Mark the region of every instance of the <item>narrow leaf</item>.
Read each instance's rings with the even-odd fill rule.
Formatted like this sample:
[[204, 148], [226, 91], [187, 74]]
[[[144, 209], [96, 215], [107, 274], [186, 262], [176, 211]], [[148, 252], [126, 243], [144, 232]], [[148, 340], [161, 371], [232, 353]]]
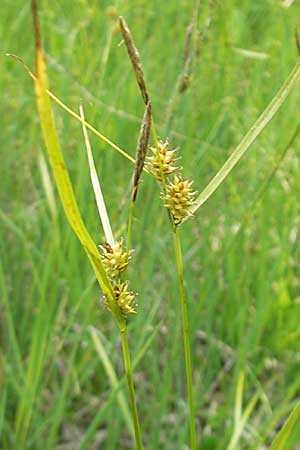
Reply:
[[51, 180], [46, 161], [44, 154], [41, 151], [38, 156], [38, 162], [41, 174], [42, 181], [44, 188], [48, 204], [51, 214], [53, 221], [55, 221], [56, 220], [57, 212], [55, 199]]
[[244, 388], [245, 376], [244, 372], [240, 372], [239, 378], [238, 379], [236, 395], [235, 410], [234, 414], [235, 422], [236, 427], [240, 421], [242, 415], [243, 397]]
[[47, 92], [48, 86], [45, 61], [41, 44], [40, 30], [38, 20], [36, 0], [32, 0], [32, 6], [35, 42], [35, 80], [34, 84], [37, 104], [43, 135], [50, 163], [60, 197], [65, 213], [70, 224], [86, 252], [90, 261], [102, 290], [108, 301], [115, 316], [120, 324], [124, 322], [115, 302], [111, 285], [104, 268], [96, 245], [89, 234], [82, 219], [76, 200], [60, 146], [59, 141], [52, 114], [50, 102]]
[[[84, 120], [75, 112], [61, 100], [51, 91], [47, 87], [46, 91], [49, 97], [53, 100], [63, 109], [74, 118], [84, 125], [99, 138], [113, 148], [119, 153], [133, 163], [135, 163], [135, 160], [128, 153], [113, 142], [85, 120]], [[36, 81], [36, 76], [31, 71], [24, 61], [18, 56], [10, 53], [6, 53], [6, 56], [10, 57], [19, 62], [23, 67], [32, 79], [34, 81]], [[144, 167], [144, 171], [147, 172], [147, 171]]]
[[259, 396], [257, 392], [250, 400], [245, 409], [244, 412], [239, 419], [237, 423], [236, 421], [234, 432], [228, 445], [227, 450], [235, 450], [238, 444], [244, 430], [247, 424], [251, 414], [254, 409], [254, 408], [257, 403]]
[[[111, 404], [115, 397], [119, 391], [124, 386], [126, 378], [127, 377], [123, 376], [112, 389], [106, 401], [102, 403], [98, 411], [90, 424], [87, 429], [86, 429], [79, 446], [77, 450], [87, 450], [87, 445], [91, 440], [95, 434], [101, 422], [105, 416], [107, 409]], [[155, 337], [161, 326], [160, 322], [154, 329], [151, 334], [147, 339], [133, 361], [132, 368], [135, 369], [139, 362], [145, 355], [152, 342]]]
[[286, 443], [288, 439], [300, 417], [300, 402], [298, 402], [285, 422], [283, 426], [279, 432], [278, 432], [269, 448], [269, 450], [288, 450], [285, 446]]
[[[95, 196], [99, 214], [102, 225], [104, 230], [106, 240], [112, 247], [115, 243], [108, 215], [101, 188], [99, 180], [97, 174], [95, 166], [91, 147], [90, 142], [85, 124], [82, 121], [82, 126], [88, 159], [92, 184]], [[83, 120], [85, 119], [82, 105], [80, 105], [80, 115]]]
[[191, 211], [193, 213], [208, 200], [228, 175], [258, 136], [265, 127], [272, 119], [286, 99], [291, 90], [298, 79], [300, 74], [300, 61], [295, 66], [277, 94], [265, 110], [260, 116], [244, 137], [240, 143], [219, 171], [206, 187], [199, 195], [195, 204]]
[[265, 60], [271, 57], [270, 56], [270, 55], [264, 52], [260, 52], [243, 48], [233, 47], [233, 50], [237, 53], [247, 58], [259, 60]]
[[[117, 390], [119, 386], [120, 381], [118, 379], [112, 364], [102, 342], [100, 332], [90, 325], [89, 329], [95, 348], [102, 362], [103, 366], [110, 381], [112, 388]], [[125, 421], [129, 431], [134, 439], [134, 431], [133, 424], [128, 404], [127, 405], [126, 399], [121, 389], [116, 395], [117, 399]]]

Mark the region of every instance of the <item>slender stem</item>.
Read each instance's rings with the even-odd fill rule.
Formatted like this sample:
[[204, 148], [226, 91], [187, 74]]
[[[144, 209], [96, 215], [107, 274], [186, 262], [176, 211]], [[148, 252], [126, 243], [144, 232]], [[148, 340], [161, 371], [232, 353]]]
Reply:
[[[183, 333], [186, 377], [188, 395], [189, 415], [190, 439], [190, 450], [196, 450], [196, 441], [195, 418], [192, 378], [192, 369], [190, 345], [189, 331], [186, 298], [184, 286], [183, 271], [183, 266], [180, 237], [178, 226], [175, 225], [169, 210], [168, 211], [168, 215], [173, 233], [174, 248], [176, 259], [176, 264], [178, 280], [180, 294], [181, 312], [181, 317]], [[154, 122], [152, 117], [151, 130], [153, 139], [157, 148], [158, 159], [160, 164], [161, 185], [164, 196], [166, 193], [166, 182], [162, 167], [158, 146], [158, 141]]]
[[135, 204], [135, 202], [132, 195], [130, 202], [130, 206], [128, 219], [127, 234], [126, 251], [129, 252], [131, 247], [132, 226], [133, 219], [133, 215]]
[[[133, 216], [134, 209], [135, 205], [134, 194], [134, 189], [131, 196], [131, 197], [128, 220], [127, 233], [126, 251], [128, 252], [130, 251], [131, 243], [132, 230]], [[158, 148], [158, 139], [153, 119], [152, 117], [151, 122], [151, 131], [152, 135], [156, 148]], [[165, 188], [164, 191], [165, 193]]]
[[155, 146], [157, 150], [157, 155], [159, 163], [160, 168], [161, 184], [163, 195], [165, 195], [166, 191], [166, 183], [165, 176], [164, 176], [162, 164], [160, 156], [159, 147], [159, 143], [157, 135], [154, 121], [152, 116], [151, 125], [151, 129], [152, 137], [154, 141]]
[[183, 265], [181, 247], [180, 236], [178, 226], [175, 226], [173, 232], [174, 252], [175, 250], [177, 273], [180, 293], [181, 313], [183, 336], [185, 359], [185, 364], [187, 387], [188, 394], [189, 414], [190, 440], [190, 450], [196, 450], [195, 414], [192, 381], [192, 369], [190, 345], [188, 319], [186, 298], [184, 286], [183, 271]]
[[120, 332], [122, 341], [122, 345], [124, 365], [125, 371], [128, 387], [130, 402], [134, 428], [136, 448], [136, 450], [143, 450], [138, 414], [135, 396], [134, 386], [133, 382], [132, 373], [131, 362], [128, 343], [127, 329], [125, 325], [124, 327], [120, 328]]
[[152, 116], [151, 123], [151, 131], [152, 137], [154, 141], [155, 146], [158, 147], [158, 139], [155, 126], [153, 118], [153, 114]]
[[[151, 131], [154, 142], [157, 150], [157, 154], [159, 163], [161, 180], [160, 181], [163, 196], [167, 195], [166, 194], [166, 179], [164, 174], [163, 171], [162, 163], [159, 150], [159, 144], [158, 140], [154, 121], [152, 115], [151, 127]], [[172, 228], [174, 227], [174, 222], [169, 210], [167, 210], [168, 217]]]

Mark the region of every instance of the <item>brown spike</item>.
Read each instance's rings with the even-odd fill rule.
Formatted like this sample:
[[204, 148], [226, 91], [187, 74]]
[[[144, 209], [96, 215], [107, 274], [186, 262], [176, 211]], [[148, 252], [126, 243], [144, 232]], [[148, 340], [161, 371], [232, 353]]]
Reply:
[[147, 150], [148, 146], [149, 137], [151, 124], [151, 105], [150, 100], [146, 106], [141, 126], [137, 148], [136, 157], [136, 162], [134, 174], [134, 186], [133, 201], [135, 201], [137, 196], [138, 184], [144, 165]]
[[194, 28], [195, 22], [194, 18], [192, 18], [192, 19], [186, 30], [185, 40], [183, 52], [183, 55], [182, 59], [184, 64], [186, 62], [188, 58], [190, 53], [191, 43], [192, 33]]
[[147, 91], [143, 72], [141, 64], [140, 59], [139, 53], [136, 47], [128, 26], [125, 20], [121, 16], [119, 19], [120, 27], [127, 49], [136, 77], [138, 84], [139, 85], [144, 102], [147, 106], [149, 99]]

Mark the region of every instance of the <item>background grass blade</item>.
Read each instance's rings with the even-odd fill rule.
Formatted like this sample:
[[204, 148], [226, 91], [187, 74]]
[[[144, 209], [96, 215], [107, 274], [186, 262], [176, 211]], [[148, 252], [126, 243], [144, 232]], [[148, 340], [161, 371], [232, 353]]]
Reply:
[[191, 209], [194, 214], [200, 206], [205, 203], [225, 179], [250, 146], [255, 140], [261, 132], [272, 119], [284, 102], [299, 77], [300, 71], [300, 61], [295, 66], [277, 94], [265, 110], [244, 137], [238, 146], [227, 160], [223, 166], [202, 192], [198, 196], [195, 206]]
[[[84, 450], [88, 448], [87, 446], [94, 435], [105, 414], [108, 407], [114, 400], [119, 393], [120, 389], [124, 388], [126, 381], [125, 374], [122, 378], [117, 381], [110, 393], [109, 397], [106, 402], [102, 404], [97, 413], [88, 427], [77, 450]], [[136, 356], [133, 361], [132, 367], [135, 369], [146, 353], [148, 351], [162, 324], [159, 323], [152, 332], [142, 344]]]
[[[119, 383], [118, 379], [112, 364], [106, 351], [101, 339], [101, 334], [93, 327], [88, 327], [96, 350], [102, 362], [104, 368], [110, 381], [112, 388], [116, 389]], [[122, 391], [119, 391], [116, 396], [118, 402], [128, 429], [134, 440], [134, 432], [132, 420], [130, 413], [129, 407], [127, 403], [126, 399]]]
[[300, 402], [298, 402], [285, 422], [283, 426], [279, 432], [278, 432], [269, 448], [269, 450], [289, 450], [286, 446], [287, 441], [291, 434], [295, 426], [299, 421], [300, 415]]
[[[50, 90], [47, 87], [46, 91], [49, 97], [56, 103], [71, 116], [84, 125], [94, 134], [101, 140], [108, 144], [111, 147], [121, 154], [126, 158], [133, 163], [135, 163], [135, 159], [129, 155], [126, 151], [121, 148], [110, 139], [104, 135], [84, 119], [83, 119], [74, 111], [59, 98]], [[17, 55], [10, 53], [6, 53], [6, 56], [12, 58], [20, 63], [32, 79], [34, 81], [36, 81], [36, 75], [34, 75], [25, 62]], [[147, 172], [146, 168], [142, 169]]]
[[251, 414], [258, 400], [259, 395], [256, 392], [249, 401], [243, 412], [243, 400], [244, 386], [245, 376], [244, 372], [241, 372], [238, 379], [236, 393], [236, 397], [234, 413], [234, 430], [227, 448], [227, 450], [236, 450], [237, 446]]

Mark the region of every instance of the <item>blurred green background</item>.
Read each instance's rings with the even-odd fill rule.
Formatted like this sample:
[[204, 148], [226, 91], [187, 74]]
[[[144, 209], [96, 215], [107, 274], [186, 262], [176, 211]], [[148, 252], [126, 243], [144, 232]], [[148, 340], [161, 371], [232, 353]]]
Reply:
[[[130, 450], [133, 444], [123, 415], [91, 333], [94, 327], [119, 378], [123, 375], [122, 357], [117, 327], [101, 303], [101, 294], [87, 260], [63, 214], [53, 182], [54, 202], [49, 203], [44, 151], [31, 80], [19, 64], [3, 55], [14, 52], [33, 67], [33, 39], [29, 0], [0, 1], [1, 96], [0, 237], [1, 392], [0, 443], [1, 450]], [[51, 90], [76, 111], [82, 101], [87, 120], [134, 156], [144, 106], [117, 25], [117, 15], [125, 16], [140, 51], [159, 135], [174, 147], [179, 146], [185, 176], [193, 177], [196, 190], [201, 192], [275, 94], [298, 58], [293, 29], [299, 25], [300, 7], [299, 1], [201, 0], [188, 86], [180, 94], [176, 89], [179, 77], [184, 74], [182, 57], [186, 32], [196, 8], [193, 0], [165, 1], [44, 0], [40, 2], [40, 16]], [[264, 449], [300, 394], [300, 328], [299, 260], [300, 188], [299, 139], [288, 145], [300, 121], [298, 110], [300, 99], [298, 84], [280, 111], [218, 191], [182, 229], [186, 284], [191, 325], [197, 422], [201, 450], [227, 450], [233, 434], [238, 383], [245, 377], [243, 408], [257, 395], [258, 400], [233, 449]], [[132, 288], [138, 293], [139, 313], [129, 321], [130, 345], [134, 359], [153, 336], [134, 373], [145, 449], [183, 450], [188, 448], [187, 410], [176, 276], [169, 226], [159, 199], [159, 188], [144, 174], [135, 211], [133, 246], [135, 250], [129, 273]], [[104, 240], [93, 196], [80, 124], [53, 104], [60, 139], [84, 220], [98, 244]], [[93, 150], [114, 232], [120, 236], [125, 232], [128, 209], [127, 193], [132, 170], [132, 164], [91, 134]], [[300, 432], [298, 427], [290, 440], [288, 449], [299, 450]]]

